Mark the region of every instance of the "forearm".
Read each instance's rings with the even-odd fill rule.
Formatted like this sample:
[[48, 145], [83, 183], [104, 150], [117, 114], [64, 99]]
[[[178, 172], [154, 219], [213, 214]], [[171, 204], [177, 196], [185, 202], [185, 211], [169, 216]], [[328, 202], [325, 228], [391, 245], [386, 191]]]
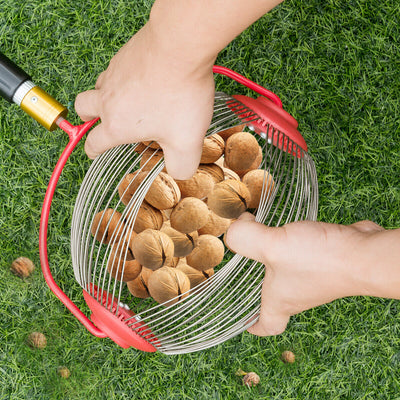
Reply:
[[194, 65], [205, 63], [212, 64], [220, 51], [245, 29], [283, 0], [251, 0], [247, 1], [239, 0], [156, 0], [151, 11], [149, 23], [155, 39], [162, 49], [172, 53], [180, 60], [186, 60]]
[[400, 299], [400, 229], [388, 230], [375, 233], [365, 240], [362, 253], [362, 260], [360, 265], [364, 289], [362, 294], [378, 297]]

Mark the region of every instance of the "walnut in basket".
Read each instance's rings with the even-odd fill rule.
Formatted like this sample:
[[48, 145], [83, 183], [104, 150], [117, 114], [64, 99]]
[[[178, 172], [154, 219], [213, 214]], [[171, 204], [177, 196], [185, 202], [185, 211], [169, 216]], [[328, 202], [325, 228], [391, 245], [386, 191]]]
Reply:
[[165, 266], [155, 271], [150, 276], [148, 282], [148, 287], [150, 295], [152, 296], [154, 300], [161, 304], [165, 302], [164, 306], [169, 306], [173, 304], [187, 296], [186, 292], [190, 290], [190, 280], [186, 274], [176, 268], [169, 267]]
[[161, 232], [166, 233], [172, 240], [174, 244], [174, 257], [184, 257], [189, 254], [194, 248], [197, 242], [198, 235], [197, 230], [189, 233], [182, 233], [171, 227], [170, 221], [165, 221], [161, 229]]
[[207, 235], [200, 235], [197, 242], [197, 245], [191, 253], [186, 257], [186, 261], [188, 265], [198, 270], [203, 271], [208, 270], [217, 266], [223, 260], [225, 249], [223, 242], [215, 236], [206, 234]]
[[170, 221], [171, 227], [183, 233], [189, 233], [199, 229], [207, 223], [208, 218], [209, 210], [207, 206], [204, 202], [197, 198], [193, 197], [186, 197], [179, 202], [173, 210], [170, 216]]
[[233, 179], [228, 179], [215, 185], [207, 200], [208, 207], [214, 212], [221, 217], [231, 219], [237, 218], [244, 212], [245, 212], [251, 199], [250, 193], [246, 185], [240, 181]]
[[161, 231], [150, 229], [146, 229], [134, 237], [130, 245], [134, 256], [141, 265], [152, 270], [155, 270], [162, 267], [171, 265], [174, 253], [174, 245], [171, 238]]

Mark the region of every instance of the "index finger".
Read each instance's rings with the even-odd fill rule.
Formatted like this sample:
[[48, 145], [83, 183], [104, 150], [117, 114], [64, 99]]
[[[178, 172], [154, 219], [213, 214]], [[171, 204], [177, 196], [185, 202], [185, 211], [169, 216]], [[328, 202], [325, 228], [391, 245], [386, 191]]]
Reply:
[[99, 96], [99, 90], [89, 90], [78, 94], [75, 100], [75, 109], [80, 118], [84, 121], [88, 121], [98, 117], [100, 117]]

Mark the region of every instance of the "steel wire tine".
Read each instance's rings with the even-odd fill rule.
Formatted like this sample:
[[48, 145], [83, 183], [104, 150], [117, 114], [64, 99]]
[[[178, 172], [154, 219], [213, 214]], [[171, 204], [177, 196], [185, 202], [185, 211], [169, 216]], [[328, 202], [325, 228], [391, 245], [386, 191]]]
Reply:
[[[210, 328], [210, 330], [199, 334], [193, 335], [193, 338], [189, 338], [182, 341], [178, 334], [176, 341], [166, 344], [162, 340], [162, 345], [167, 351], [172, 352], [178, 351], [187, 352], [195, 351], [211, 347], [223, 342], [236, 335], [244, 331], [249, 326], [255, 323], [254, 318], [260, 312], [259, 297], [258, 295], [252, 297], [252, 300], [248, 307], [249, 311], [251, 309], [248, 313], [243, 315], [233, 323], [229, 320], [224, 323], [224, 330]], [[261, 285], [259, 285], [253, 292], [257, 294], [261, 292]]]
[[[276, 177], [275, 183], [277, 192], [281, 192], [278, 199], [275, 195], [275, 200], [274, 209], [271, 213], [270, 218], [267, 225], [271, 225], [278, 211], [285, 196], [286, 192], [285, 191], [290, 171], [290, 163], [287, 162], [288, 153], [282, 151], [277, 146], [271, 145], [273, 149], [274, 167], [274, 172], [277, 173], [273, 175]], [[272, 127], [270, 127], [272, 130], [271, 134], [272, 140], [277, 131]], [[279, 226], [279, 222], [275, 225]], [[280, 213], [283, 214], [284, 210]]]
[[[93, 162], [81, 186], [73, 213], [78, 217], [74, 221], [78, 224], [77, 229], [72, 229], [71, 232], [76, 232], [79, 236], [75, 239], [84, 241], [84, 235], [82, 235], [82, 230], [84, 231], [88, 228], [87, 223], [83, 222], [88, 203], [89, 203], [93, 193], [93, 188], [96, 188], [102, 176], [101, 172], [105, 163], [106, 163], [107, 155], [101, 155], [99, 158], [97, 163]], [[82, 268], [82, 264], [78, 263], [76, 267], [80, 271], [79, 274], [82, 279], [79, 279], [86, 289], [88, 275], [81, 277], [82, 270], [90, 274], [89, 268]], [[76, 244], [73, 237], [71, 239], [71, 251], [75, 253], [72, 244]], [[87, 257], [81, 257], [86, 261]], [[112, 151], [115, 153], [116, 149]], [[97, 228], [96, 235], [98, 232]]]
[[[262, 191], [260, 198], [260, 202], [255, 214], [255, 221], [265, 223], [270, 208], [272, 207], [273, 201], [276, 195], [277, 189], [276, 185], [273, 178], [273, 174], [271, 170], [271, 165], [272, 161], [271, 158], [265, 155], [260, 166], [264, 171]], [[264, 140], [263, 152], [267, 153], [268, 143]], [[268, 160], [268, 167], [267, 164], [267, 158]], [[268, 183], [266, 182], [268, 178]]]
[[[212, 301], [213, 305], [221, 296], [222, 298], [221, 302], [217, 303], [216, 307], [213, 309], [210, 307], [210, 303], [207, 303], [207, 307], [206, 309], [209, 313], [213, 314], [214, 310], [220, 311], [222, 302], [224, 302], [226, 295], [231, 295], [236, 287], [242, 288], [243, 280], [247, 277], [251, 270], [249, 268], [247, 274], [235, 283], [236, 276], [230, 276], [228, 281], [225, 279], [222, 281], [224, 290], [226, 288], [227, 292], [223, 293], [220, 286], [216, 285], [217, 292], [215, 296], [212, 297]], [[203, 314], [203, 317], [197, 318], [195, 324], [197, 325], [201, 323], [204, 319], [204, 314], [205, 310], [198, 301], [193, 304], [199, 308], [199, 310], [193, 314], [191, 320], [199, 315]], [[181, 324], [177, 323], [177, 317], [183, 318], [186, 313], [177, 314], [179, 313], [175, 311], [175, 319], [171, 319], [171, 323], [173, 326], [174, 331], [175, 330], [188, 321], [187, 317]], [[246, 265], [248, 260], [244, 258], [244, 260], [241, 264], [244, 266]], [[236, 275], [240, 274], [240, 266], [237, 266], [238, 271]], [[187, 311], [191, 311], [194, 312], [194, 310], [189, 306]], [[208, 296], [204, 296], [202, 300], [207, 300]], [[164, 329], [171, 324], [166, 325], [164, 320]], [[182, 329], [179, 329], [180, 334], [182, 333]], [[234, 285], [230, 285], [233, 281]], [[206, 317], [209, 314], [205, 314]], [[164, 330], [164, 334], [166, 333]]]
[[[131, 238], [133, 233], [133, 226], [136, 219], [137, 213], [140, 206], [143, 201], [148, 189], [155, 178], [158, 174], [154, 174], [154, 178], [150, 183], [147, 179], [150, 174], [148, 174], [144, 180], [139, 186], [130, 200], [128, 206], [134, 202], [136, 207], [134, 207], [134, 211], [129, 214], [128, 217], [127, 222], [123, 225], [122, 236], [124, 239], [129, 231], [129, 238]], [[122, 282], [120, 282], [116, 279], [114, 279], [114, 284], [112, 290], [112, 299], [116, 298], [115, 294], [118, 283], [120, 287], [118, 292], [117, 301], [117, 305], [115, 310], [115, 314], [118, 314], [121, 294], [122, 290]], [[107, 293], [110, 293], [111, 278], [109, 278]], [[128, 211], [125, 207], [124, 214], [125, 216]], [[133, 180], [137, 178], [135, 176]], [[111, 305], [110, 310], [111, 312]], [[123, 220], [123, 218], [120, 219]]]
[[[222, 330], [224, 331], [214, 330], [212, 331], [213, 335], [209, 335], [210, 332], [205, 332], [200, 335], [194, 335], [194, 341], [185, 340], [184, 344], [178, 336], [178, 340], [170, 345], [162, 343], [168, 353], [172, 354], [172, 352], [190, 352], [208, 348], [223, 342], [239, 333], [243, 332], [246, 328], [246, 322], [252, 319], [260, 311], [259, 300], [257, 294], [261, 292], [261, 287], [262, 283], [260, 283], [254, 288], [253, 292], [256, 294], [253, 298], [248, 308], [256, 306], [251, 312], [243, 316], [234, 323], [228, 321], [226, 325], [227, 329]], [[255, 324], [252, 321], [250, 325]]]
[[[125, 240], [126, 248], [125, 258], [129, 248], [127, 242], [130, 242], [134, 230], [134, 226], [137, 216], [138, 212], [150, 186], [153, 181], [151, 183], [147, 182], [143, 186], [142, 188], [140, 184], [139, 187], [132, 197], [129, 201], [122, 214], [122, 220], [126, 221], [125, 224], [125, 231], [122, 232], [122, 237], [126, 238], [126, 234], [129, 234], [129, 238], [126, 242]], [[119, 306], [121, 301], [121, 297], [123, 285], [122, 282], [119, 282], [119, 289], [118, 293], [117, 300], [116, 314], [118, 314]], [[155, 178], [161, 170], [162, 170], [164, 166], [164, 162], [160, 159], [154, 167]], [[114, 280], [115, 283], [114, 288], [113, 295], [115, 295], [115, 288], [117, 284], [117, 280]], [[126, 319], [129, 320], [130, 318]]]
[[[182, 314], [181, 310], [189, 312], [193, 311], [191, 304], [193, 303], [198, 306], [201, 306], [201, 304], [206, 302], [215, 292], [218, 293], [220, 283], [228, 284], [225, 281], [225, 275], [223, 275], [223, 271], [232, 260], [237, 256], [236, 260], [243, 258], [236, 254], [224, 267], [211, 277], [209, 278], [209, 282], [208, 291], [202, 293], [202, 298], [193, 295], [190, 289], [188, 296], [181, 302], [174, 305], [169, 308], [165, 309], [166, 308], [160, 309], [157, 305], [139, 314], [145, 320], [147, 319], [146, 314], [150, 314], [152, 318], [152, 322], [158, 322], [163, 319], [169, 321], [167, 320], [171, 320], [173, 324], [179, 312]], [[188, 313], [183, 313], [184, 316]]]
[[[104, 202], [110, 190], [115, 184], [115, 179], [123, 169], [123, 166], [119, 158], [125, 154], [119, 151], [127, 146], [123, 146], [118, 148], [116, 153], [111, 153], [109, 158], [106, 158], [107, 161], [100, 172], [102, 178], [99, 185], [95, 189], [94, 195], [92, 198], [92, 205], [97, 209], [101, 207], [105, 209], [108, 209], [114, 196], [118, 191], [118, 187], [114, 187], [112, 194], [104, 204]], [[104, 243], [104, 234], [99, 246], [99, 250], [95, 259], [95, 275], [97, 267], [99, 264], [99, 259], [101, 255], [100, 251], [101, 247]], [[101, 276], [106, 274], [104, 266], [104, 257], [100, 267], [99, 278], [101, 280]], [[116, 209], [113, 209], [113, 212], [106, 226], [105, 232], [107, 232], [113, 216], [115, 215]], [[92, 260], [95, 249], [95, 243], [93, 240], [89, 259]], [[107, 246], [106, 251], [107, 255], [109, 252], [109, 246]], [[110, 238], [115, 238], [115, 231]], [[97, 300], [99, 300], [100, 292], [99, 290], [98, 293]], [[108, 295], [106, 300], [108, 302]]]
[[[88, 260], [87, 254], [88, 250], [88, 246], [91, 239], [90, 234], [90, 226], [92, 225], [87, 222], [92, 218], [91, 213], [93, 208], [96, 208], [95, 214], [100, 209], [100, 203], [97, 203], [97, 209], [96, 206], [96, 201], [94, 196], [92, 196], [94, 189], [99, 186], [98, 183], [102, 175], [101, 171], [108, 163], [107, 159], [112, 157], [119, 152], [119, 148], [114, 148], [101, 156], [93, 163], [88, 172], [87, 176], [89, 178], [86, 183], [80, 187], [84, 189], [77, 195], [81, 197], [80, 198], [85, 200], [85, 204], [83, 205], [78, 201], [78, 207], [75, 207], [74, 214], [76, 210], [80, 211], [76, 215], [80, 214], [80, 218], [76, 220], [77, 222], [76, 229], [73, 229], [84, 245], [82, 246], [75, 246], [79, 248], [78, 253], [78, 262], [77, 266], [82, 270], [88, 271], [90, 276], [90, 272], [89, 268], [85, 268]], [[88, 283], [88, 278], [83, 286], [86, 287]], [[85, 243], [85, 241], [86, 233], [88, 236]], [[91, 199], [95, 201], [90, 204]], [[75, 244], [74, 240], [72, 243]]]
[[307, 173], [306, 164], [303, 159], [300, 159], [299, 163], [300, 181], [300, 192], [298, 209], [295, 218], [295, 220], [304, 220], [307, 208], [308, 208], [308, 199], [307, 190], [305, 190], [308, 186]]
[[[285, 224], [289, 223], [297, 219], [292, 218], [295, 210], [299, 205], [299, 190], [300, 186], [299, 181], [299, 176], [300, 170], [298, 163], [298, 158], [295, 156], [293, 156], [293, 162], [292, 177], [290, 185], [289, 193], [288, 198], [288, 206], [290, 204], [289, 210], [286, 219]], [[293, 190], [294, 187], [294, 192]], [[293, 191], [293, 196], [292, 194]]]
[[[247, 311], [247, 308], [242, 305], [246, 303], [248, 296], [252, 297], [254, 290], [251, 290], [251, 285], [243, 285], [244, 281], [248, 280], [250, 277], [250, 273], [254, 273], [253, 267], [260, 263], [253, 261], [247, 272], [235, 285], [231, 290], [232, 293], [235, 293], [235, 297], [233, 301], [226, 304], [226, 296], [220, 296], [221, 298], [220, 302], [215, 304], [214, 308], [207, 307], [207, 313], [190, 325], [185, 328], [181, 327], [183, 324], [175, 327], [179, 329], [170, 335], [167, 335], [168, 331], [163, 333], [163, 343], [165, 344], [172, 340], [175, 337], [179, 337], [180, 344], [186, 341], [185, 337], [195, 337], [192, 341], [194, 343], [202, 340], [202, 335], [211, 336], [208, 334], [218, 334], [226, 325], [231, 324], [234, 319], [233, 316], [237, 317], [242, 313]], [[251, 278], [256, 280], [262, 276], [262, 269], [258, 276], [252, 276]], [[243, 289], [236, 293], [235, 288]], [[183, 333], [186, 331], [190, 331], [185, 334]], [[196, 333], [198, 332], [202, 333], [199, 335]]]
[[[73, 214], [71, 224], [71, 252], [73, 260], [73, 264], [75, 276], [78, 282], [83, 286], [84, 277], [82, 277], [82, 273], [87, 271], [87, 269], [77, 268], [81, 266], [77, 263], [74, 263], [75, 256], [74, 245], [76, 239], [80, 239], [81, 239], [80, 230], [77, 238], [76, 238], [75, 233], [77, 234], [78, 230], [74, 229], [75, 224], [80, 224], [79, 218], [83, 213], [77, 213], [77, 211], [84, 211], [84, 207], [80, 203], [87, 200], [86, 193], [89, 189], [88, 183], [93, 177], [90, 167], [88, 172], [85, 176], [82, 183], [76, 200]], [[85, 195], [85, 197], [80, 197], [81, 193]]]
[[310, 173], [310, 178], [312, 183], [311, 188], [311, 193], [310, 195], [312, 199], [312, 207], [310, 207], [310, 219], [315, 220], [317, 219], [318, 205], [318, 183], [316, 169], [314, 162], [308, 154], [306, 154], [307, 163]]
[[[104, 167], [102, 173], [102, 181], [96, 196], [92, 196], [92, 205], [90, 209], [95, 208], [95, 213], [97, 213], [100, 208], [108, 208], [114, 196], [109, 197], [105, 205], [103, 203], [110, 187], [115, 182], [115, 178], [124, 168], [127, 162], [131, 160], [130, 155], [134, 153], [132, 145], [124, 145], [119, 147], [118, 147], [116, 152], [111, 154], [106, 165]], [[104, 244], [102, 240], [97, 248], [95, 241], [93, 241], [89, 259], [92, 261], [95, 260], [94, 265], [94, 277], [91, 282], [96, 286], [96, 276], [98, 276], [97, 282], [97, 301], [101, 295], [103, 298], [104, 286], [100, 284], [102, 277], [106, 275], [104, 265], [105, 258], [103, 256], [103, 262], [99, 265], [99, 259], [101, 255], [100, 249]], [[106, 246], [105, 253], [107, 259], [110, 252], [110, 246]], [[115, 242], [116, 232], [113, 232], [110, 238], [112, 243]], [[93, 257], [95, 250], [97, 250], [97, 257]], [[118, 188], [114, 188], [113, 195], [117, 192]], [[110, 183], [104, 187], [104, 182]], [[121, 220], [116, 226], [120, 227]], [[105, 169], [110, 173], [103, 173]], [[113, 215], [115, 215], [116, 208], [115, 206]], [[88, 215], [94, 215], [89, 212]], [[108, 296], [106, 300], [108, 303]]]

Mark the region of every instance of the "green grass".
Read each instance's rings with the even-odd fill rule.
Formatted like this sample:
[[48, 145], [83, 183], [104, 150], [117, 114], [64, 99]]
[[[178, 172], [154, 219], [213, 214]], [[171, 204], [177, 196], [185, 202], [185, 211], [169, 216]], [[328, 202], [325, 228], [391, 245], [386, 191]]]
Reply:
[[[347, 298], [303, 313], [292, 318], [287, 331], [278, 337], [258, 338], [245, 333], [214, 348], [188, 355], [174, 356], [141, 353], [133, 349], [123, 350], [108, 339], [98, 339], [90, 335], [54, 296], [45, 283], [40, 268], [26, 282], [9, 273], [10, 262], [19, 255], [30, 256], [39, 267], [38, 237], [40, 210], [48, 178], [67, 139], [59, 130], [49, 134], [14, 106], [0, 101], [0, 399], [358, 399], [400, 399], [400, 306], [398, 301], [369, 298]], [[319, 220], [338, 223], [351, 223], [361, 219], [371, 219], [387, 228], [400, 227], [400, 101], [400, 3], [390, 0], [311, 1], [289, 0], [250, 27], [221, 53], [217, 62], [234, 69], [277, 93], [288, 111], [297, 119], [317, 168], [320, 188]], [[151, 1], [32, 1], [28, 2], [3, 0], [0, 15], [1, 49], [35, 77], [37, 82], [70, 108], [73, 122], [78, 121], [72, 107], [76, 94], [91, 87], [111, 57], [147, 20]], [[61, 179], [51, 216], [50, 261], [59, 284], [84, 311], [88, 312], [72, 273], [69, 248], [69, 226], [73, 201], [89, 163], [80, 144]], [[238, 368], [258, 372], [262, 384], [250, 390], [242, 386], [235, 372]], [[27, 335], [34, 330], [44, 331], [49, 345], [42, 351], [32, 350], [25, 343]], [[227, 79], [217, 77], [217, 89], [231, 93], [247, 91]], [[294, 351], [297, 357], [295, 365], [285, 365], [278, 358], [285, 348]], [[64, 381], [56, 372], [59, 365], [70, 367], [71, 377]]]

